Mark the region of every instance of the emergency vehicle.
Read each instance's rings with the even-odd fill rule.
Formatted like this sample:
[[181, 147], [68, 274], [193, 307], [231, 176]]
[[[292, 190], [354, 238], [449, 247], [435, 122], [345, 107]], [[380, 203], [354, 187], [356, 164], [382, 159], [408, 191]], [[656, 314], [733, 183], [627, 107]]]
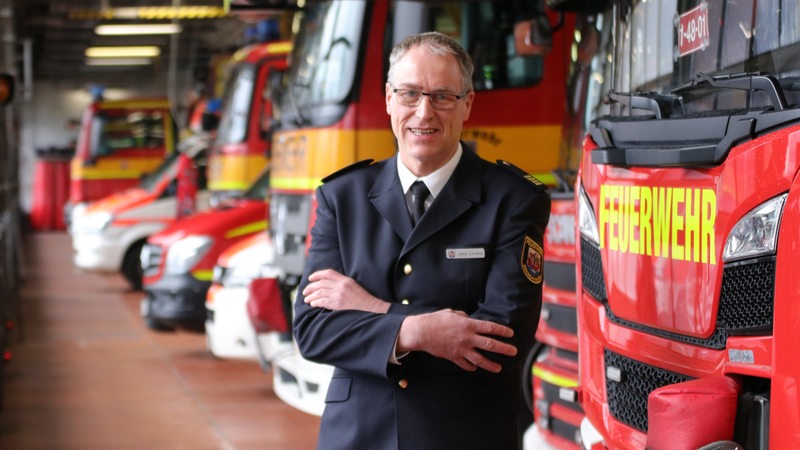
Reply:
[[593, 449], [696, 449], [712, 443], [716, 449], [796, 449], [800, 440], [800, 367], [797, 356], [800, 279], [793, 270], [800, 234], [800, 187], [800, 89], [797, 81], [800, 74], [800, 4], [787, 0], [740, 1], [714, 0], [613, 1], [595, 18], [597, 48], [586, 106], [599, 112], [585, 140], [577, 189], [577, 281], [579, 300], [580, 391], [586, 417], [581, 426], [583, 446]]
[[[302, 11], [304, 18], [296, 35], [291, 63], [277, 96], [272, 155], [273, 168], [270, 207], [270, 231], [275, 248], [275, 264], [285, 272], [281, 292], [286, 297], [298, 283], [303, 270], [315, 208], [314, 192], [323, 177], [342, 167], [363, 159], [383, 159], [395, 153], [394, 139], [385, 107], [385, 84], [389, 52], [394, 44], [410, 33], [436, 29], [457, 37], [472, 55], [476, 67], [474, 83], [476, 94], [475, 104], [461, 138], [473, 150], [488, 160], [507, 159], [552, 186], [556, 182], [550, 171], [558, 166], [568, 53], [567, 47], [572, 31], [570, 19], [560, 28], [536, 27], [542, 17], [554, 24], [558, 21], [545, 15], [544, 2], [537, 0], [517, 2], [440, 2], [376, 0], [309, 2]], [[276, 392], [284, 379], [320, 384], [326, 380], [298, 370], [299, 363], [285, 369], [291, 377], [275, 372]], [[291, 305], [291, 299], [284, 299], [283, 304]], [[530, 373], [520, 375], [530, 380]]]
[[208, 171], [208, 187], [212, 194], [212, 201], [216, 203], [222, 199], [239, 195], [251, 185], [267, 165], [270, 146], [269, 130], [272, 113], [272, 103], [270, 97], [270, 86], [285, 70], [287, 65], [286, 58], [291, 46], [289, 42], [278, 41], [248, 45], [234, 53], [228, 63], [230, 65], [221, 106], [221, 118], [215, 139], [211, 147]]
[[206, 319], [206, 295], [211, 283], [213, 269], [220, 254], [227, 248], [257, 233], [266, 233], [267, 221], [267, 195], [269, 184], [269, 171], [267, 167], [244, 194], [175, 221], [162, 230], [149, 236], [140, 253], [145, 298], [141, 301], [141, 314], [149, 328], [160, 331], [179, 329], [203, 333]]
[[[219, 256], [213, 269], [211, 284], [206, 295], [205, 304], [207, 314], [205, 325], [208, 352], [219, 358], [235, 358], [259, 360], [263, 368], [268, 369], [269, 361], [260, 357], [259, 346], [256, 329], [264, 329], [263, 325], [256, 325], [252, 320], [248, 303], [251, 293], [250, 284], [254, 279], [263, 278], [275, 281], [280, 275], [272, 263], [273, 253], [268, 234], [265, 230], [250, 236], [224, 250]], [[270, 286], [263, 286], [258, 290], [263, 293]], [[285, 325], [285, 318], [281, 317]]]
[[[70, 231], [74, 252], [74, 265], [83, 270], [106, 272], [120, 272], [134, 289], [142, 289], [142, 271], [140, 261], [140, 252], [146, 241], [147, 237], [165, 228], [184, 212], [188, 203], [191, 209], [203, 210], [209, 207], [209, 195], [205, 187], [205, 171], [208, 135], [198, 134], [181, 141], [181, 148], [167, 157], [158, 168], [141, 179], [139, 186], [108, 196], [96, 201], [78, 205], [71, 210]], [[194, 180], [196, 185], [191, 187], [186, 186], [185, 179]], [[179, 192], [184, 190], [189, 191], [179, 197]]]
[[65, 207], [65, 214], [68, 221], [71, 208], [78, 204], [98, 200], [108, 195], [138, 186], [141, 177], [159, 167], [167, 155], [174, 153], [177, 140], [177, 128], [172, 118], [169, 102], [161, 98], [143, 98], [137, 99], [93, 101], [84, 111], [74, 155], [70, 163], [70, 186], [69, 199]]
[[580, 426], [584, 416], [580, 401], [577, 304], [575, 252], [575, 202], [574, 187], [587, 128], [597, 110], [586, 106], [592, 76], [592, 62], [597, 53], [596, 12], [603, 8], [602, 2], [571, 5], [550, 2], [549, 6], [567, 14], [575, 13], [574, 39], [570, 51], [571, 57], [569, 73], [567, 79], [566, 106], [559, 152], [559, 169], [553, 172], [559, 182], [551, 191], [551, 216], [545, 235], [545, 265], [541, 316], [536, 335], [537, 343], [528, 356], [532, 369], [530, 385], [523, 385], [531, 391], [531, 404], [534, 414], [534, 424], [525, 432], [524, 449], [537, 450], [550, 447], [566, 450], [581, 448]]

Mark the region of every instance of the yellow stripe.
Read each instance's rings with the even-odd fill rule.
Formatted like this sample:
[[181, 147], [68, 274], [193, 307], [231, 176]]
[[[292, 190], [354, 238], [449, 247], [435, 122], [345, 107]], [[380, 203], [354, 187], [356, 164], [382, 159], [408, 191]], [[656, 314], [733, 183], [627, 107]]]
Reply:
[[209, 177], [208, 186], [211, 191], [238, 190], [243, 191], [250, 187], [253, 183], [262, 173], [269, 160], [262, 154], [250, 155], [214, 154], [209, 158], [208, 167], [208, 171]]
[[236, 237], [255, 232], [266, 230], [267, 224], [266, 218], [265, 220], [259, 221], [244, 225], [228, 231], [225, 235], [226, 238], [231, 238]]
[[538, 366], [534, 366], [532, 372], [534, 376], [543, 380], [544, 381], [559, 387], [573, 389], [578, 387], [578, 382], [574, 379], [559, 375], [553, 372]]
[[[357, 131], [320, 128], [277, 132], [273, 141], [271, 184], [272, 188], [287, 190], [313, 190], [320, 185], [321, 179], [341, 168], [360, 160], [370, 158], [378, 160], [391, 156], [395, 153], [394, 139], [389, 129], [374, 129]], [[478, 154], [488, 161], [507, 160], [534, 176], [547, 185], [555, 185], [558, 181], [549, 173], [558, 167], [561, 127], [557, 125], [537, 126], [493, 126], [464, 128], [461, 139], [475, 145]]]
[[83, 179], [88, 180], [138, 178], [144, 173], [151, 172], [157, 168], [163, 160], [163, 156], [158, 155], [153, 157], [124, 159], [112, 156], [108, 158], [101, 158], [96, 165], [87, 167], [83, 166], [83, 161], [77, 157], [72, 159], [70, 169], [70, 175], [72, 179]]
[[292, 47], [291, 42], [281, 42], [277, 43], [267, 44], [268, 51], [271, 53], [287, 53], [291, 51]]
[[203, 281], [210, 281], [212, 278], [213, 274], [213, 270], [200, 270], [192, 272], [192, 275], [197, 279]]

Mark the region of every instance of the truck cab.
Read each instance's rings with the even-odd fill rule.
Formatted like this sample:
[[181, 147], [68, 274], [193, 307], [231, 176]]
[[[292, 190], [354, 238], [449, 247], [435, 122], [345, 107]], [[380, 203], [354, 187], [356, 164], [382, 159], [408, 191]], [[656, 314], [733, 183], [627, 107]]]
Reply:
[[585, 448], [641, 449], [646, 448], [695, 449], [710, 444], [714, 448], [795, 449], [800, 438], [800, 396], [795, 388], [800, 379], [800, 365], [794, 353], [798, 339], [800, 281], [792, 269], [799, 236], [800, 117], [798, 4], [790, 1], [733, 2], [720, 0], [654, 1], [606, 1], [607, 7], [596, 16], [597, 51], [585, 107], [598, 112], [584, 141], [576, 192], [576, 236], [581, 398], [586, 417], [581, 428]]
[[175, 152], [177, 137], [177, 131], [167, 99], [157, 98], [93, 101], [86, 109], [82, 118], [75, 152], [70, 164], [70, 195], [64, 212], [69, 220], [69, 210], [77, 204], [101, 199], [105, 196], [137, 186], [141, 177], [157, 168], [167, 156]]
[[231, 57], [221, 105], [220, 120], [214, 141], [211, 147], [209, 159], [208, 187], [212, 195], [212, 202], [217, 203], [227, 198], [238, 196], [250, 187], [266, 167], [269, 160], [271, 137], [270, 133], [272, 112], [271, 87], [286, 69], [288, 53], [292, 47], [289, 41], [275, 41], [265, 43], [251, 44], [240, 49]]

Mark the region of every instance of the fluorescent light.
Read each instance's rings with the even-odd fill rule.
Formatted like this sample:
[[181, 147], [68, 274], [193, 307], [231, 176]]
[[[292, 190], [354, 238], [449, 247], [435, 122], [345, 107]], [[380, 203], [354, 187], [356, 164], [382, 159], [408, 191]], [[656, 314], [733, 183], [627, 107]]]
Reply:
[[152, 59], [148, 58], [135, 58], [131, 57], [127, 58], [101, 57], [103, 58], [88, 58], [85, 60], [85, 64], [91, 66], [119, 66], [142, 65], [148, 65], [153, 63]]
[[119, 46], [115, 47], [90, 47], [86, 49], [85, 54], [88, 58], [125, 57], [155, 57], [160, 55], [160, 49], [156, 46]]
[[98, 25], [95, 29], [95, 33], [99, 35], [140, 35], [163, 34], [176, 34], [182, 32], [182, 27], [178, 24], [164, 23], [166, 24], [112, 24]]

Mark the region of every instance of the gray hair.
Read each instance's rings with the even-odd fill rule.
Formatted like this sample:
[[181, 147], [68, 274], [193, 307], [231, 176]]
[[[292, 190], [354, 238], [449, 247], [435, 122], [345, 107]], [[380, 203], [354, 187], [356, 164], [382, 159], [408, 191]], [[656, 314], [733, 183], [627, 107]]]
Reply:
[[462, 78], [462, 83], [465, 92], [472, 91], [473, 87], [472, 82], [472, 78], [474, 67], [471, 57], [456, 40], [442, 33], [433, 31], [412, 35], [407, 37], [400, 42], [393, 48], [389, 58], [390, 67], [387, 74], [387, 78], [391, 84], [393, 80], [394, 70], [396, 63], [402, 59], [411, 48], [422, 46], [426, 47], [432, 53], [438, 55], [453, 55], [458, 62]]

